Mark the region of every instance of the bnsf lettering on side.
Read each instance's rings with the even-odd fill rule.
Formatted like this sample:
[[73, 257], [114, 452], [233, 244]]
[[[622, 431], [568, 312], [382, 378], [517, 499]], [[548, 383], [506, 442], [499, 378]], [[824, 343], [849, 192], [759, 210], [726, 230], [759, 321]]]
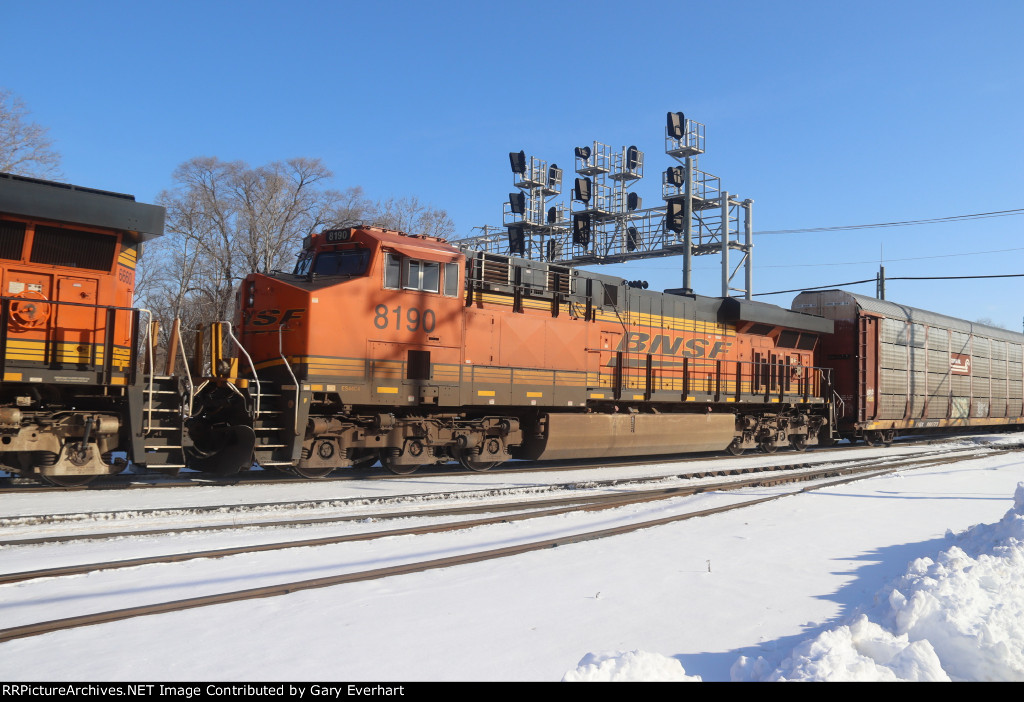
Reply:
[[624, 336], [616, 350], [631, 353], [649, 353], [653, 355], [668, 355], [692, 358], [705, 358], [714, 359], [728, 354], [733, 342], [721, 341], [712, 341], [706, 338], [693, 338], [685, 340], [681, 337], [672, 338], [666, 335], [656, 335], [652, 338], [650, 334], [639, 332], [629, 332]]

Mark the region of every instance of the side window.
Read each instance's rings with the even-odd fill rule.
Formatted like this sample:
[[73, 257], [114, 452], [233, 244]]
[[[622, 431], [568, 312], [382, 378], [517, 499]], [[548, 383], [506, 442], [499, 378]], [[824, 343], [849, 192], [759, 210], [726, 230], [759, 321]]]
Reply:
[[419, 289], [420, 273], [420, 261], [411, 259], [406, 259], [405, 264], [405, 288], [415, 290]]
[[444, 266], [444, 295], [450, 297], [455, 297], [458, 295], [459, 271], [458, 263], [446, 263]]
[[405, 271], [404, 289], [419, 290], [435, 293], [439, 292], [440, 264], [435, 262], [406, 259], [405, 264]]
[[436, 262], [431, 262], [425, 261], [421, 263], [422, 278], [421, 276], [421, 289], [425, 291], [439, 293], [440, 264]]
[[391, 253], [385, 252], [384, 287], [391, 289], [399, 289], [401, 286], [400, 282], [401, 270], [401, 261], [399, 257]]

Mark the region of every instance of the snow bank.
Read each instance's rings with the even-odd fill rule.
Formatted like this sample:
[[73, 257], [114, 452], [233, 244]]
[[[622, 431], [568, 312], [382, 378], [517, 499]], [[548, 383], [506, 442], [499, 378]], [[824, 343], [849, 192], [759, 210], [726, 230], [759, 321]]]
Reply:
[[601, 654], [589, 653], [581, 659], [576, 669], [565, 674], [562, 682], [626, 682], [649, 681], [684, 682], [701, 682], [701, 678], [687, 676], [683, 667], [678, 660], [659, 654], [635, 650], [630, 652], [601, 653]]
[[1017, 484], [1013, 507], [997, 524], [976, 526], [958, 535], [946, 534], [955, 545], [933, 558], [919, 558], [909, 565], [907, 573], [875, 595], [877, 604], [870, 612], [857, 614], [849, 624], [829, 630], [796, 647], [778, 666], [763, 659], [741, 658], [731, 669], [732, 680], [808, 680], [829, 681], [852, 680], [922, 680], [1024, 681], [1024, 483]]

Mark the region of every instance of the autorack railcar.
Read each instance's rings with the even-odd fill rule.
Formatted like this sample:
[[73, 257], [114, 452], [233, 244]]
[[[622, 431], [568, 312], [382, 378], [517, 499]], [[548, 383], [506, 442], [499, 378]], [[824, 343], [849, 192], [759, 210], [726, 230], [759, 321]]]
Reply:
[[836, 428], [838, 437], [888, 445], [899, 433], [920, 433], [986, 427], [1004, 427], [1024, 424], [1024, 365], [1024, 334], [955, 318], [841, 290], [803, 292], [792, 302], [792, 309], [832, 319], [835, 323], [835, 333], [822, 339], [819, 362], [832, 368], [837, 399]]

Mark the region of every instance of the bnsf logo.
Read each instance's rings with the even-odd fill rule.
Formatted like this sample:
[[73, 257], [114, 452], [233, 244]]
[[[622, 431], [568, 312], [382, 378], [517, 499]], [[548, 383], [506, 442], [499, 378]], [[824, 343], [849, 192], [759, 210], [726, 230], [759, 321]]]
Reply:
[[246, 310], [246, 315], [250, 324], [254, 326], [284, 325], [289, 321], [293, 319], [301, 319], [305, 310], [301, 309], [290, 309], [282, 311], [277, 309], [266, 309], [257, 311]]
[[628, 332], [622, 340], [616, 350], [629, 353], [644, 353], [678, 356], [690, 358], [705, 358], [714, 359], [726, 355], [732, 346], [732, 342], [720, 341], [713, 342], [709, 339], [703, 338], [692, 338], [685, 341], [680, 337], [673, 338], [666, 335], [657, 335], [652, 338], [649, 334], [638, 332]]

